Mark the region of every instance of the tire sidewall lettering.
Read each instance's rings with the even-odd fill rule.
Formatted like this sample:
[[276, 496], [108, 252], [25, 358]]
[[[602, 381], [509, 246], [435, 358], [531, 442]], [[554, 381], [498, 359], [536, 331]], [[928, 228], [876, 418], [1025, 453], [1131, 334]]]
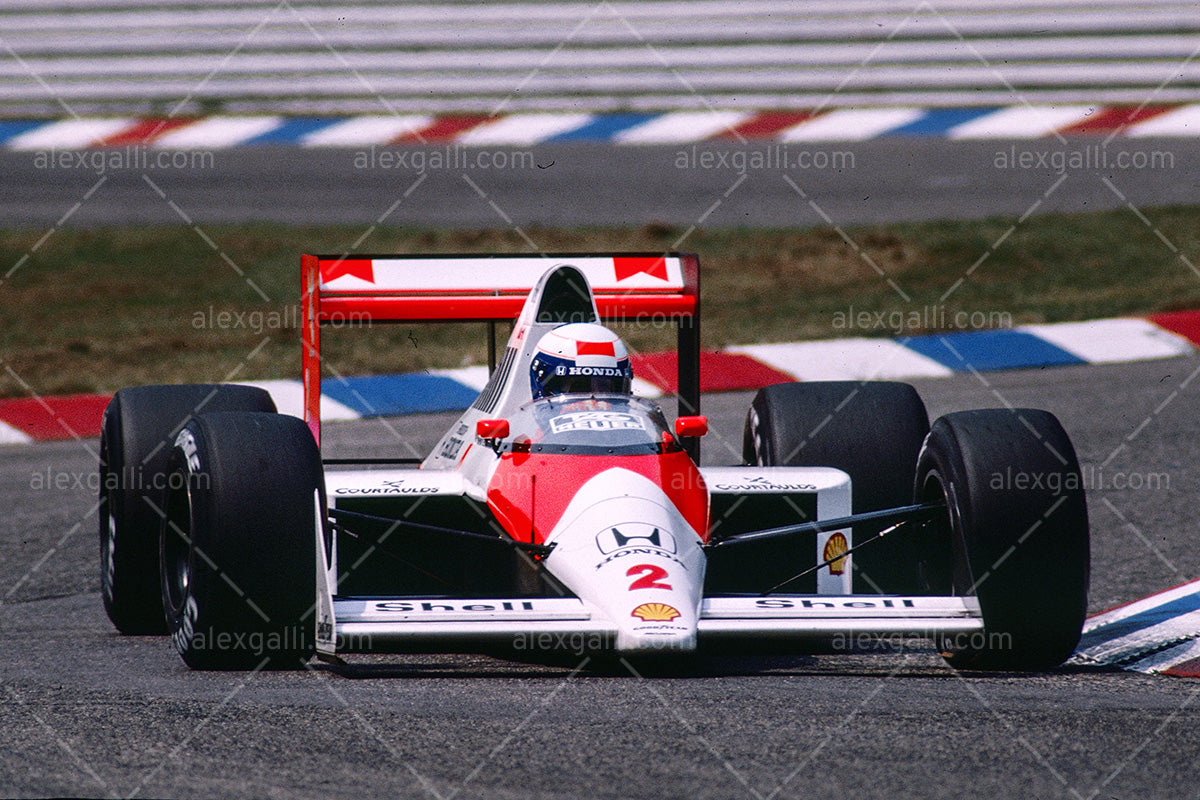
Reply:
[[105, 503], [105, 514], [104, 529], [108, 532], [104, 543], [103, 552], [104, 559], [102, 589], [104, 597], [111, 602], [113, 598], [113, 587], [116, 568], [117, 527], [115, 518], [108, 507], [110, 501]]
[[[169, 598], [163, 597], [170, 616], [171, 639], [180, 654], [185, 655], [195, 648], [195, 635], [201, 615], [199, 603], [193, 591], [196, 578], [192, 571], [199, 566], [193, 556], [195, 546], [195, 521], [194, 516], [189, 522], [186, 533], [189, 540], [187, 561], [188, 581], [183, 593], [182, 603], [179, 609], [171, 608]], [[203, 465], [195, 435], [188, 425], [184, 427], [177, 436], [174, 443], [183, 456], [181, 473], [189, 486], [194, 486], [193, 477], [203, 472]], [[197, 512], [193, 506], [192, 515]], [[171, 531], [163, 535], [172, 535]]]
[[181, 653], [185, 653], [190, 650], [193, 643], [199, 615], [198, 603], [193, 595], [189, 594], [186, 599], [181, 613], [178, 618], [177, 624], [173, 626], [171, 638], [177, 649]]
[[761, 433], [760, 419], [756, 408], [752, 405], [749, 412], [748, 419], [754, 451], [756, 465], [763, 466], [765, 463], [764, 445]]
[[189, 474], [195, 474], [200, 472], [202, 467], [198, 451], [198, 447], [193, 434], [189, 428], [185, 427], [179, 434], [175, 441], [175, 446], [181, 449], [185, 458]]

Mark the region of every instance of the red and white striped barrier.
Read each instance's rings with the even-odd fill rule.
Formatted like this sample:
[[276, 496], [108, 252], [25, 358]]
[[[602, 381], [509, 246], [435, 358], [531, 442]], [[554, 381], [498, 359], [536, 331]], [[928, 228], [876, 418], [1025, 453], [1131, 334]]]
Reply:
[[0, 146], [17, 151], [71, 150], [104, 147], [141, 146], [169, 149], [205, 150], [264, 144], [310, 147], [356, 147], [435, 144], [480, 147], [524, 147], [558, 141], [603, 141], [619, 145], [682, 144], [709, 141], [774, 141], [778, 142], [855, 141], [894, 136], [941, 137], [951, 139], [1031, 139], [1055, 136], [1094, 135], [1189, 137], [1200, 135], [1200, 104], [1117, 106], [1077, 104], [1050, 106], [991, 106], [971, 108], [844, 108], [822, 111], [809, 110], [727, 111], [604, 114], [543, 112], [494, 115], [441, 115], [409, 114], [338, 117], [234, 116], [171, 118], [94, 118], [55, 120], [0, 120]]

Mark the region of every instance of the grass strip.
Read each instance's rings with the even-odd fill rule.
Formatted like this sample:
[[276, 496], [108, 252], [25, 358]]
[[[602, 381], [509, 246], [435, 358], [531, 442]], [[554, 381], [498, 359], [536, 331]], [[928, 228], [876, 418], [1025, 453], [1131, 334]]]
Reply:
[[[1144, 220], [1126, 210], [970, 221], [939, 221], [826, 229], [682, 229], [654, 224], [633, 228], [611, 228], [454, 231], [379, 227], [357, 252], [421, 253], [530, 252], [529, 240], [545, 251], [659, 251], [678, 249], [699, 253], [702, 266], [703, 338], [705, 347], [854, 336], [892, 336], [1098, 318], [1200, 307], [1200, 207], [1147, 209]], [[206, 225], [201, 233], [183, 226], [0, 232], [0, 397], [108, 391], [139, 384], [299, 377], [299, 255], [303, 252], [342, 252], [362, 234], [359, 227], [298, 227], [275, 224]], [[324, 342], [328, 365], [342, 375], [382, 374], [487, 363], [482, 326], [379, 325], [327, 332]], [[647, 325], [620, 329], [633, 348], [644, 352], [672, 347], [672, 331]]]

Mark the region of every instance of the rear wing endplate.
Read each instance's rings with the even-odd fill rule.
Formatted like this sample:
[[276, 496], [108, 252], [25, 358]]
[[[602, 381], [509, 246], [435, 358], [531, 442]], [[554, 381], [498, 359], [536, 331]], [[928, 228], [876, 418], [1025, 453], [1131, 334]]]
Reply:
[[325, 324], [428, 322], [489, 322], [490, 366], [495, 366], [496, 350], [495, 323], [517, 319], [530, 292], [547, 270], [566, 263], [583, 272], [592, 288], [601, 320], [676, 325], [677, 337], [679, 414], [699, 414], [700, 327], [699, 322], [699, 263], [697, 255], [678, 253], [624, 253], [620, 254], [555, 254], [531, 256], [485, 255], [302, 255], [302, 353], [305, 419], [319, 444], [321, 380], [320, 327]]

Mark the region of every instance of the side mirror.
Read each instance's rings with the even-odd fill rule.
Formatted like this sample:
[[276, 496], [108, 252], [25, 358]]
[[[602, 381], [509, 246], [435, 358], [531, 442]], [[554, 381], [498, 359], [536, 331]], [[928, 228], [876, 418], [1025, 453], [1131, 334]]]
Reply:
[[476, 436], [486, 441], [493, 442], [496, 440], [507, 438], [510, 434], [510, 427], [508, 419], [482, 419], [477, 421], [476, 428]]
[[706, 417], [698, 415], [696, 416], [682, 416], [677, 418], [674, 425], [675, 433], [679, 438], [688, 438], [701, 437], [707, 434], [708, 430], [708, 422]]

